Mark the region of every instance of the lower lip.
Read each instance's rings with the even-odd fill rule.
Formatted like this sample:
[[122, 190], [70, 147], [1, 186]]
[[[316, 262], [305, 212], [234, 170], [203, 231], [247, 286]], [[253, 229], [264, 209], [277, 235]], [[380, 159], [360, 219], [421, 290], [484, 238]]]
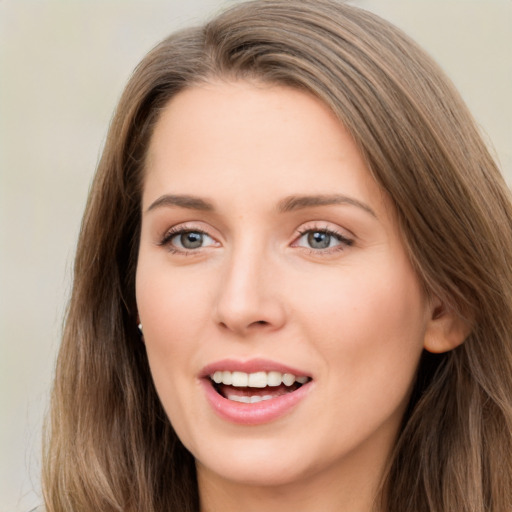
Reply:
[[201, 379], [201, 383], [205, 391], [208, 402], [220, 417], [231, 422], [243, 425], [256, 425], [268, 423], [285, 415], [307, 396], [313, 383], [310, 381], [294, 391], [278, 397], [250, 404], [232, 401], [225, 398], [215, 390], [209, 379]]

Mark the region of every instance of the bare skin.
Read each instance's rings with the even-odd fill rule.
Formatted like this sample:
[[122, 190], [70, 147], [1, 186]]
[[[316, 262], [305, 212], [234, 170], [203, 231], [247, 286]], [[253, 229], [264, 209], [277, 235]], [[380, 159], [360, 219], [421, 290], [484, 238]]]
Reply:
[[[446, 350], [456, 343], [449, 315], [439, 315], [440, 303], [426, 299], [407, 257], [389, 199], [375, 183], [349, 134], [321, 101], [293, 89], [242, 82], [218, 82], [195, 87], [178, 94], [165, 109], [152, 137], [143, 194], [143, 218], [137, 277], [137, 302], [153, 378], [162, 403], [178, 435], [196, 459], [202, 512], [257, 511], [331, 511], [370, 512], [405, 409], [422, 349]], [[202, 370], [216, 364], [246, 364], [263, 360], [276, 365], [289, 365], [308, 378], [308, 391], [295, 405], [269, 420], [250, 425], [217, 412], [207, 397], [213, 385]], [[229, 410], [240, 406], [225, 398]]]

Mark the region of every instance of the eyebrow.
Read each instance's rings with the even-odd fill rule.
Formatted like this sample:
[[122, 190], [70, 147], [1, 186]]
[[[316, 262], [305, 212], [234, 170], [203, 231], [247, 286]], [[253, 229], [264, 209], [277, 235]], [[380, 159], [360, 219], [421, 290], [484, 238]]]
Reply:
[[313, 207], [336, 205], [348, 205], [357, 207], [377, 218], [377, 216], [373, 210], [366, 204], [354, 198], [348, 196], [337, 194], [333, 194], [331, 195], [310, 195], [290, 196], [280, 201], [278, 205], [278, 210], [281, 212], [288, 212]]
[[195, 196], [187, 195], [174, 195], [166, 194], [158, 198], [150, 205], [146, 211], [148, 212], [157, 208], [165, 206], [170, 207], [178, 207], [188, 209], [203, 211], [213, 211], [214, 209], [213, 204], [205, 200]]
[[[284, 213], [314, 207], [336, 205], [348, 205], [358, 207], [376, 218], [375, 212], [366, 204], [354, 198], [348, 196], [336, 194], [330, 195], [292, 195], [281, 200], [278, 204], [278, 211]], [[188, 195], [178, 195], [166, 194], [161, 196], [150, 205], [146, 211], [148, 212], [160, 207], [177, 207], [194, 210], [211, 212], [215, 210], [212, 203], [196, 196]]]

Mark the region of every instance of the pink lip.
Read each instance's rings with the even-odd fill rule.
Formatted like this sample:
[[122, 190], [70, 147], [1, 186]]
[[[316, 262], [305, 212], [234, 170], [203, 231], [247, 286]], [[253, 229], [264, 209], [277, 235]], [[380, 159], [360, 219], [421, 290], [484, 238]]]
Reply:
[[281, 417], [288, 413], [304, 399], [313, 387], [313, 381], [308, 382], [295, 391], [272, 399], [250, 404], [242, 403], [229, 400], [220, 395], [214, 388], [209, 378], [214, 372], [223, 370], [232, 371], [242, 371], [248, 373], [253, 373], [259, 371], [278, 371], [282, 373], [289, 373], [299, 376], [304, 376], [308, 373], [277, 363], [259, 359], [254, 359], [246, 362], [231, 360], [225, 360], [216, 362], [205, 367], [200, 374], [200, 382], [210, 405], [220, 417], [230, 422], [242, 425], [258, 425], [268, 423]]

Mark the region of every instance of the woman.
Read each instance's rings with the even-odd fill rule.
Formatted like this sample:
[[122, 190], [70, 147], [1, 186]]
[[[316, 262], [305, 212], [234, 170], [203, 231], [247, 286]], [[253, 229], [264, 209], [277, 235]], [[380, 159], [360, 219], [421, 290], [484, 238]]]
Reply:
[[229, 510], [480, 511], [506, 512], [512, 506], [512, 271], [512, 206], [510, 195], [464, 104], [435, 64], [400, 31], [368, 12], [327, 0], [270, 0], [241, 3], [204, 26], [175, 34], [156, 47], [135, 70], [116, 112], [87, 206], [75, 264], [74, 287], [57, 369], [44, 476], [46, 510], [203, 511]]

